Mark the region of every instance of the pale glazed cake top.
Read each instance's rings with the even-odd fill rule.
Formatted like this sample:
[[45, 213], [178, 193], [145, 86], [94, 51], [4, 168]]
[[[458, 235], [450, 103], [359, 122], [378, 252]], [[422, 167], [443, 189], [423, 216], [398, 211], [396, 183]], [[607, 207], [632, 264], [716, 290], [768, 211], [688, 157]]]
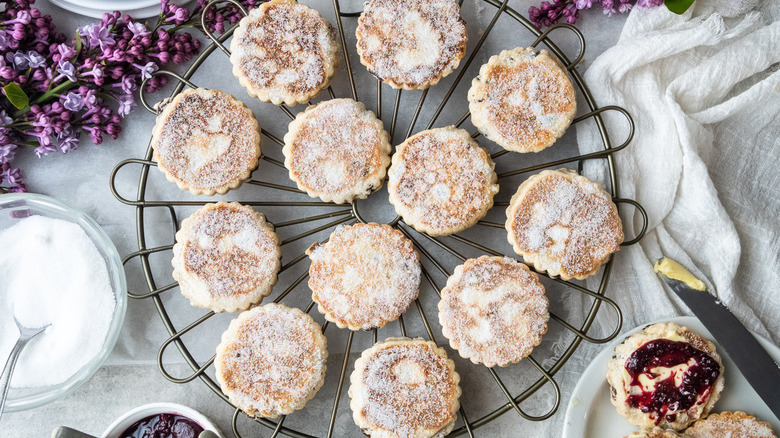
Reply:
[[233, 311], [247, 308], [269, 294], [277, 279], [281, 254], [278, 238], [263, 216], [249, 207], [234, 203], [221, 202], [206, 205], [184, 221], [180, 230], [177, 234], [173, 260], [174, 276], [180, 283], [182, 293], [190, 299], [194, 305], [210, 308], [216, 311]]
[[778, 438], [768, 423], [759, 420], [752, 416], [740, 411], [734, 412], [723, 412], [716, 414], [712, 414], [702, 420], [697, 421], [694, 425], [685, 430], [685, 436], [689, 438]]
[[155, 160], [168, 177], [183, 189], [199, 194], [225, 193], [227, 189], [237, 187], [243, 179], [248, 178], [251, 171], [256, 165], [260, 152], [260, 129], [251, 111], [233, 97], [220, 91], [197, 88], [184, 90], [170, 102], [164, 105], [157, 119], [152, 142]]
[[459, 4], [454, 0], [429, 0], [425, 1], [405, 0], [373, 0], [365, 7], [356, 30], [358, 52], [361, 57], [361, 61], [371, 73], [395, 88], [414, 89], [426, 88], [436, 83], [456, 68], [465, 53], [467, 37], [465, 22], [461, 19]]
[[323, 383], [327, 359], [326, 339], [320, 328], [311, 317], [300, 310], [277, 304], [266, 304], [241, 313], [230, 325], [217, 349], [215, 364], [217, 378], [223, 391], [233, 403], [249, 415], [267, 417], [277, 417], [301, 408], [313, 396]]
[[419, 231], [432, 235], [449, 234], [465, 229], [478, 221], [493, 204], [493, 197], [498, 191], [494, 164], [488, 155], [470, 136], [465, 130], [449, 127], [420, 132], [411, 137], [398, 147], [392, 158], [388, 186], [390, 201], [404, 221]]
[[418, 296], [421, 271], [419, 257], [410, 241], [399, 231], [389, 226], [372, 223], [337, 227], [331, 235], [329, 241], [322, 245], [314, 244], [307, 252], [311, 259], [309, 286], [313, 292], [313, 299], [318, 303], [320, 312], [329, 320], [337, 323], [339, 327], [355, 330], [381, 327], [400, 316]]
[[469, 259], [462, 265], [458, 266], [442, 291], [439, 306], [439, 318], [443, 328], [443, 334], [463, 357], [490, 367], [496, 365], [503, 366], [517, 362], [530, 354], [533, 348], [541, 342], [542, 334], [547, 332], [548, 303], [543, 286], [539, 282], [538, 277], [523, 264], [511, 258], [482, 256], [476, 259]]
[[536, 152], [549, 146], [562, 135], [571, 122], [576, 110], [575, 92], [571, 81], [557, 59], [553, 57], [544, 49], [537, 54], [532, 48], [519, 48], [508, 50], [490, 58], [487, 64], [483, 65], [468, 94], [469, 106], [473, 122], [486, 137], [508, 150], [519, 152]]
[[390, 338], [365, 351], [357, 361], [351, 379], [349, 394], [352, 399], [351, 406], [356, 423], [370, 437], [420, 437], [442, 436], [451, 431], [459, 404], [458, 399], [461, 393], [459, 385], [460, 377], [454, 370], [454, 363], [446, 357], [446, 352], [431, 342], [420, 339]]
[[390, 160], [389, 155], [391, 148], [389, 137], [380, 120], [361, 103], [350, 99], [332, 99], [310, 107], [295, 118], [284, 138], [285, 165], [288, 169], [291, 177], [302, 190], [325, 201], [338, 203], [349, 202], [356, 198], [364, 198], [382, 185]]
[[531, 177], [519, 187], [507, 210], [507, 227], [510, 242], [518, 253], [540, 270], [546, 270], [552, 275], [559, 275], [564, 278], [583, 278], [595, 272], [612, 253], [618, 250], [623, 239], [622, 223], [612, 200], [598, 185], [572, 171], [562, 169], [554, 171], [546, 170]]
[[241, 21], [231, 43], [231, 60], [233, 71], [250, 94], [275, 104], [285, 103], [289, 105], [306, 102], [328, 83], [338, 62], [337, 47], [332, 26], [316, 10], [292, 0], [271, 0], [250, 11]]

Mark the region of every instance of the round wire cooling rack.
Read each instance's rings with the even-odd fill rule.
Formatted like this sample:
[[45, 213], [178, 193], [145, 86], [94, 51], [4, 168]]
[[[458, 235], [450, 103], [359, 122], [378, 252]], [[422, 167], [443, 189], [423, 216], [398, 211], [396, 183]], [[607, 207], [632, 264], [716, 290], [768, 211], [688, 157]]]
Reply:
[[[158, 287], [161, 277], [153, 272], [150, 256], [172, 250], [173, 244], [148, 247], [147, 210], [162, 209], [172, 221], [171, 242], [178, 228], [177, 208], [204, 205], [209, 200], [148, 200], [149, 170], [157, 165], [152, 159], [151, 141], [143, 159], [131, 158], [118, 163], [110, 177], [111, 192], [122, 203], [136, 207], [138, 250], [124, 257], [124, 264], [137, 259], [145, 276], [148, 292], [127, 294], [133, 299], [152, 299], [170, 337], [162, 344], [158, 353], [158, 365], [162, 374], [173, 383], [185, 383], [199, 379], [218, 396], [230, 403], [216, 382], [206, 372], [213, 363], [214, 357], [204, 362], [196, 361], [183, 337], [216, 314], [212, 311], [183, 326], [175, 325], [161, 296], [179, 286], [174, 282]], [[608, 185], [616, 205], [628, 204], [637, 209], [643, 219], [641, 230], [633, 239], [624, 242], [623, 246], [635, 244], [643, 237], [647, 227], [647, 213], [636, 201], [618, 197], [616, 171], [612, 155], [626, 147], [633, 137], [634, 123], [625, 109], [615, 106], [599, 107], [575, 67], [583, 58], [586, 43], [579, 30], [567, 24], [555, 25], [542, 32], [508, 5], [509, 0], [472, 0], [495, 8], [495, 13], [424, 129], [433, 127], [499, 19], [507, 16], [518, 29], [526, 29], [534, 39], [530, 46], [535, 48], [542, 43], [564, 63], [587, 106], [587, 112], [574, 118], [573, 125], [591, 119], [595, 122], [603, 144], [602, 150], [506, 171], [498, 174], [500, 180], [550, 167], [576, 163], [580, 172], [586, 160], [603, 159], [608, 169]], [[468, 435], [473, 438], [475, 429], [512, 410], [528, 421], [542, 421], [553, 415], [560, 405], [560, 390], [554, 377], [582, 342], [605, 343], [617, 336], [622, 324], [622, 314], [615, 302], [605, 296], [612, 265], [611, 259], [602, 269], [598, 288], [594, 291], [578, 283], [540, 275], [592, 300], [586, 316], [578, 327], [551, 311], [550, 318], [562, 327], [562, 333], [571, 332], [574, 336], [560, 356], [547, 358], [548, 366], [542, 366], [543, 360], [530, 355], [526, 359], [540, 376], [521, 390], [512, 391], [493, 368], [469, 364], [487, 370], [506, 401], [477, 420], [469, 420], [466, 415], [467, 401], [462, 397], [459, 413], [461, 425], [450, 436]], [[329, 222], [282, 239], [283, 261], [280, 274], [306, 259], [305, 253], [290, 254], [290, 244], [345, 223], [366, 222], [355, 201], [349, 206], [310, 200], [305, 192], [290, 186], [252, 178], [246, 184], [260, 187], [263, 193], [239, 200], [242, 204], [260, 207], [337, 209], [273, 224], [279, 233], [292, 226], [309, 224], [329, 219]], [[445, 279], [453, 272], [454, 264], [443, 261], [442, 254], [459, 264], [468, 259], [456, 246], [481, 253], [500, 256], [504, 254], [459, 233], [439, 238], [416, 232], [397, 217], [388, 223], [408, 237], [423, 256], [423, 277], [437, 295], [442, 291], [436, 278]], [[166, 74], [180, 81], [170, 94], [171, 99], [186, 86], [197, 88], [190, 78], [217, 48], [229, 56], [229, 50], [222, 44], [230, 37], [237, 26], [232, 27], [218, 37], [211, 34], [203, 21], [203, 28], [212, 41], [182, 75], [167, 71], [157, 71], [155, 75]], [[333, 434], [356, 332], [337, 329], [335, 336], [346, 337], [346, 345], [327, 429], [327, 438]], [[352, 97], [357, 100], [357, 89], [344, 32], [343, 17], [357, 17], [361, 12], [342, 12], [338, 0], [332, 0]], [[119, 195], [115, 184], [118, 171], [131, 164], [140, 166], [140, 177], [135, 201]], [[602, 116], [607, 111], [616, 111], [624, 116], [630, 128], [626, 140], [614, 148]], [[617, 316], [612, 333], [600, 339], [588, 333], [603, 303], [614, 309]], [[193, 372], [187, 377], [175, 377], [166, 370], [162, 356], [170, 345], [174, 345]], [[579, 43], [579, 54], [571, 61], [548, 36], [558, 28], [572, 31]], [[549, 410], [539, 415], [529, 413], [519, 405], [546, 385], [550, 386], [552, 394]], [[275, 419], [245, 417], [272, 429], [272, 438], [282, 434], [294, 437], [312, 437], [308, 433], [283, 426], [286, 416]], [[424, 328], [422, 335], [439, 342], [419, 297], [415, 307]], [[404, 139], [413, 133], [428, 93], [428, 89], [421, 91]], [[308, 277], [308, 268], [274, 297], [273, 302], [281, 302]], [[391, 139], [395, 136], [403, 90], [396, 90], [390, 125]], [[266, 190], [281, 192], [304, 200], [258, 200]], [[482, 233], [498, 229], [505, 233], [503, 224], [481, 219], [477, 225]], [[285, 168], [283, 163], [263, 154], [258, 168], [266, 166]], [[382, 82], [376, 79], [377, 117], [382, 118]], [[202, 14], [221, 3], [229, 3], [247, 12], [236, 0], [213, 0]], [[232, 429], [236, 437], [242, 437], [237, 427], [241, 411], [236, 407], [232, 419]], [[263, 129], [261, 134], [281, 148], [284, 144], [280, 137]], [[398, 321], [401, 334], [407, 337], [407, 325], [402, 314]], [[141, 86], [141, 102], [148, 111], [157, 112], [147, 101]], [[296, 116], [290, 108], [280, 104], [280, 108], [291, 120]], [[507, 154], [506, 149], [490, 154], [494, 160]], [[454, 125], [459, 127], [469, 119], [468, 111]], [[329, 98], [336, 98], [333, 87], [327, 87]], [[494, 207], [505, 208], [509, 203], [496, 201]], [[377, 328], [371, 332], [373, 343], [378, 341]], [[304, 310], [309, 313], [315, 304], [312, 300]], [[329, 325], [326, 320], [321, 327], [324, 332]], [[433, 266], [433, 273], [425, 266]], [[426, 288], [421, 287], [420, 298]], [[477, 130], [472, 137], [480, 136]]]

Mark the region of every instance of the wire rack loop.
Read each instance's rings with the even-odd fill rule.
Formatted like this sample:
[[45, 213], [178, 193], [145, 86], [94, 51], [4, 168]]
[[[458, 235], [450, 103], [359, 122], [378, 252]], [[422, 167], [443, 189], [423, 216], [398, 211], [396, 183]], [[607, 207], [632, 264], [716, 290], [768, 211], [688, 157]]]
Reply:
[[[578, 123], [588, 118], [597, 117], [602, 113], [606, 111], [616, 111], [625, 116], [629, 130], [627, 137], [618, 147], [612, 147], [610, 141], [605, 141], [605, 149], [590, 153], [578, 155], [550, 162], [540, 164], [502, 173], [497, 176], [500, 179], [538, 170], [550, 167], [558, 166], [574, 162], [600, 158], [605, 158], [627, 147], [633, 138], [635, 131], [635, 125], [633, 119], [625, 109], [617, 106], [605, 106], [574, 119], [573, 124]], [[504, 150], [492, 155], [492, 158], [497, 158], [506, 154], [508, 151]]]
[[[132, 260], [136, 258], [142, 258], [148, 263], [148, 256], [155, 253], [173, 249], [173, 245], [166, 245], [163, 246], [136, 251], [124, 257], [122, 260], [123, 265], [125, 265]], [[144, 294], [137, 294], [129, 290], [127, 292], [128, 297], [134, 299], [142, 299], [154, 296], [178, 286], [178, 282], [161, 288], [159, 288]]]
[[640, 231], [635, 238], [623, 242], [620, 246], [629, 246], [638, 243], [644, 236], [647, 230], [649, 221], [647, 213], [645, 209], [636, 201], [632, 199], [622, 198], [614, 198], [613, 202], [617, 204], [629, 204], [636, 208], [639, 212], [642, 217], [642, 225]]
[[[242, 411], [237, 407], [232, 417], [232, 429], [233, 433], [236, 438], [242, 438], [242, 436], [238, 429], [237, 423], [239, 418]], [[276, 438], [281, 431], [286, 415], [280, 416], [272, 433], [268, 438]], [[251, 418], [245, 414], [244, 413], [244, 417]]]
[[139, 96], [142, 104], [146, 110], [153, 114], [158, 114], [162, 110], [163, 104], [169, 99], [166, 99], [154, 105], [149, 105], [146, 96], [146, 85], [151, 78], [162, 75], [172, 77], [182, 83], [194, 89], [199, 87], [189, 80], [174, 72], [167, 70], [159, 70], [154, 72], [142, 82], [139, 92]]
[[[579, 338], [593, 344], [603, 344], [608, 342], [615, 338], [619, 333], [622, 327], [622, 313], [618, 310], [616, 310], [616, 314], [620, 316], [612, 332], [608, 335], [602, 338], [596, 338], [588, 335], [570, 324], [562, 318], [551, 312], [549, 317], [560, 324]], [[601, 300], [616, 309], [618, 309], [613, 301]]]
[[124, 167], [130, 164], [139, 164], [145, 167], [156, 166], [155, 162], [149, 160], [132, 158], [130, 159], [126, 159], [117, 164], [112, 171], [109, 178], [110, 186], [111, 191], [115, 198], [124, 204], [134, 206], [139, 206], [143, 205], [143, 201], [139, 200], [137, 201], [133, 201], [120, 195], [116, 187], [116, 177], [119, 171]]
[[[351, 203], [352, 209], [352, 215], [362, 223], [368, 223], [373, 221], [368, 220], [359, 212], [358, 205], [361, 199], [356, 199]], [[401, 220], [401, 215], [396, 215], [394, 219], [386, 224], [390, 226], [396, 226]]]
[[125, 265], [132, 259], [140, 256], [144, 256], [158, 252], [172, 249], [174, 245], [167, 245], [163, 246], [145, 249], [136, 251], [125, 256], [122, 260], [123, 265]]
[[165, 378], [174, 383], [180, 384], [183, 383], [187, 383], [197, 378], [204, 373], [207, 368], [214, 362], [216, 355], [211, 357], [208, 361], [197, 369], [194, 373], [189, 376], [181, 378], [173, 377], [165, 368], [163, 357], [168, 346], [175, 342], [181, 342], [180, 339], [182, 336], [201, 324], [215, 315], [215, 311], [210, 311], [170, 337], [163, 343], [158, 351], [157, 359], [158, 367]]
[[580, 63], [584, 57], [586, 46], [585, 38], [579, 29], [567, 23], [560, 23], [549, 27], [537, 37], [537, 38], [531, 45], [531, 47], [536, 48], [538, 44], [545, 40], [550, 33], [559, 29], [566, 29], [574, 33], [578, 40], [580, 47], [578, 54], [573, 60], [563, 66], [568, 70], [573, 69], [576, 65]]
[[229, 3], [236, 7], [240, 10], [244, 17], [248, 15], [247, 9], [237, 0], [213, 0], [201, 11], [201, 28], [205, 35], [224, 53], [229, 57], [231, 56], [230, 50], [225, 47], [223, 43], [225, 35], [232, 35], [233, 31], [237, 26], [236, 24], [227, 31], [219, 38], [215, 37], [209, 28], [206, 22], [207, 12], [220, 3]]

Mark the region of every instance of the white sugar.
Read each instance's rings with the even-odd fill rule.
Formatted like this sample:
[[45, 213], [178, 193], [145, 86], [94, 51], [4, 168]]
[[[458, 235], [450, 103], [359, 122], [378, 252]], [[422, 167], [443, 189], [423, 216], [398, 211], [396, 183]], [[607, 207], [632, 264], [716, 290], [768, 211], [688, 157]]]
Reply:
[[52, 218], [34, 216], [23, 220], [0, 233], [0, 332], [0, 357], [4, 361], [19, 336], [13, 320], [14, 312], [22, 324], [31, 327], [52, 324], [47, 330], [30, 342], [20, 356], [12, 381], [12, 387], [38, 387], [58, 384], [67, 380], [97, 355], [106, 338], [116, 305], [105, 262], [87, 234], [76, 224]]

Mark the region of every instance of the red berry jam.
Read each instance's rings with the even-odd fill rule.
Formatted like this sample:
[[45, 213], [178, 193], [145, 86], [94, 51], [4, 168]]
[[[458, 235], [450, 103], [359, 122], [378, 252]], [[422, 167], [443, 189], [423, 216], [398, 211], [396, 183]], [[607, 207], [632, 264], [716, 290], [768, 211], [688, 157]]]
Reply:
[[204, 431], [203, 427], [193, 420], [174, 413], [163, 413], [143, 418], [134, 424], [120, 435], [120, 438], [196, 438], [200, 433]]
[[[631, 377], [631, 385], [641, 387], [639, 376], [644, 374], [652, 380], [659, 376], [651, 371], [657, 367], [669, 368], [688, 363], [692, 358], [696, 362], [683, 372], [681, 378], [673, 373], [667, 378], [657, 382], [653, 391], [644, 391], [638, 394], [630, 394], [627, 401], [630, 407], [639, 408], [642, 412], [654, 414], [656, 425], [664, 419], [670, 422], [676, 421], [676, 411], [684, 411], [697, 404], [704, 403], [712, 387], [720, 373], [720, 364], [709, 355], [686, 342], [671, 341], [666, 339], [657, 339], [646, 343], [632, 353], [625, 363], [625, 369]], [[682, 382], [678, 387], [675, 380]]]

